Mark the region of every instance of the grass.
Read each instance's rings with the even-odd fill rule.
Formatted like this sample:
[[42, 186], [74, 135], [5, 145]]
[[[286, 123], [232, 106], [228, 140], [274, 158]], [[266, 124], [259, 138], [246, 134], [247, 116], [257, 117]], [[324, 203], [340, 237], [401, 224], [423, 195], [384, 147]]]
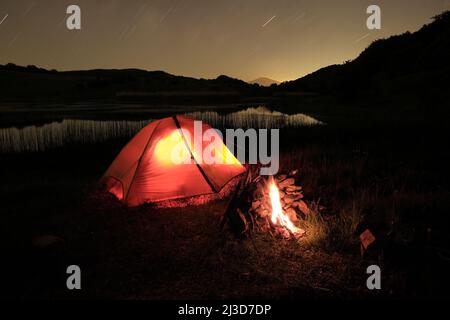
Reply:
[[[377, 237], [377, 245], [368, 252], [368, 260], [381, 265], [388, 279], [385, 283], [394, 295], [403, 297], [446, 296], [445, 285], [439, 282], [444, 273], [443, 266], [449, 266], [441, 256], [448, 248], [449, 239], [447, 229], [449, 222], [447, 213], [450, 209], [449, 170], [445, 163], [449, 158], [449, 153], [440, 147], [443, 140], [442, 127], [422, 128], [420, 137], [405, 128], [394, 128], [384, 127], [385, 132], [373, 134], [370, 129], [353, 132], [349, 127], [346, 134], [330, 128], [314, 128], [295, 134], [303, 139], [294, 148], [287, 143], [283, 147], [281, 170], [288, 171], [294, 168], [300, 168], [299, 184], [303, 186], [305, 197], [313, 212], [302, 224], [308, 233], [303, 245], [329, 253], [350, 253], [358, 255], [359, 234], [368, 227]], [[418, 277], [422, 283], [416, 283]]]
[[300, 222], [302, 227], [307, 231], [306, 236], [301, 241], [309, 246], [330, 251], [342, 251], [348, 249], [355, 249], [358, 245], [358, 232], [364, 219], [364, 212], [363, 207], [365, 199], [356, 197], [336, 214], [324, 217], [324, 210], [319, 201], [309, 201], [310, 214], [305, 216], [304, 220]]
[[187, 114], [193, 118], [201, 120], [209, 124], [215, 128], [241, 128], [245, 129], [250, 128], [258, 128], [277, 129], [287, 127], [295, 128], [299, 127], [323, 125], [324, 123], [308, 115], [299, 113], [290, 115], [275, 111], [271, 111], [264, 107], [261, 106], [256, 108], [249, 108], [224, 115], [220, 115], [219, 113], [214, 111], [198, 112], [194, 112]]
[[89, 144], [101, 143], [110, 140], [131, 137], [143, 127], [149, 123], [149, 121], [104, 121], [82, 120], [69, 120], [71, 119], [60, 122], [55, 122], [41, 126], [30, 126], [19, 129], [15, 127], [0, 129], [0, 152], [40, 152], [74, 143]]
[[[40, 152], [74, 143], [89, 144], [101, 143], [107, 141], [113, 141], [119, 139], [129, 139], [152, 120], [136, 121], [127, 121], [121, 120], [111, 121], [78, 120], [68, 119], [61, 122], [54, 122], [40, 126], [28, 126], [20, 129], [15, 127], [0, 129], [0, 152]], [[204, 121], [215, 128], [267, 128], [294, 127], [321, 125], [320, 121], [303, 114], [287, 115], [278, 112], [273, 113], [262, 107], [258, 107], [223, 115], [213, 111], [195, 112], [187, 114], [197, 119]]]
[[[448, 282], [444, 276], [450, 266], [438, 254], [437, 248], [448, 248], [448, 213], [450, 209], [448, 150], [440, 147], [444, 137], [432, 128], [423, 128], [420, 133], [399, 128], [385, 128], [377, 131], [326, 126], [282, 130], [281, 171], [300, 169], [298, 184], [303, 186], [305, 198], [313, 212], [302, 224], [308, 232], [307, 238], [299, 242], [273, 239], [265, 233], [255, 233], [251, 239], [240, 240], [217, 228], [224, 203], [216, 203], [179, 210], [175, 208], [156, 210], [147, 207], [128, 209], [107, 197], [93, 193], [96, 183], [126, 141], [116, 139], [94, 144], [77, 143], [37, 153], [1, 154], [2, 180], [0, 187], [3, 218], [7, 227], [3, 229], [2, 252], [11, 253], [9, 278], [14, 286], [9, 295], [26, 297], [73, 298], [64, 288], [64, 273], [61, 268], [67, 263], [75, 261], [80, 264], [85, 275], [86, 287], [79, 297], [116, 298], [298, 298], [357, 298], [374, 296], [365, 289], [365, 269], [369, 264], [380, 263], [378, 252], [361, 259], [359, 252], [358, 235], [365, 228], [370, 228], [383, 243], [383, 291], [379, 294], [385, 297], [417, 297], [446, 296]], [[30, 238], [41, 234], [55, 234], [65, 239], [64, 252], [52, 257], [47, 257], [30, 249]], [[30, 263], [36, 267], [32, 273], [26, 271]]]

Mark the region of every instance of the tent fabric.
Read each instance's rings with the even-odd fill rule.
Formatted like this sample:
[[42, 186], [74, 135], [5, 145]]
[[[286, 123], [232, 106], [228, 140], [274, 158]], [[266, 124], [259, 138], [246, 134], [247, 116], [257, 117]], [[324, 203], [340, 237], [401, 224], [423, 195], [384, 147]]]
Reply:
[[[243, 173], [245, 169], [227, 148], [215, 130], [209, 130], [210, 135], [207, 142], [200, 138], [194, 140], [194, 119], [183, 116], [176, 116], [159, 120], [151, 123], [138, 132], [121, 151], [105, 173], [101, 180], [107, 191], [111, 193], [128, 206], [136, 206], [146, 203], [190, 197], [218, 192], [233, 178]], [[219, 160], [212, 164], [202, 160], [204, 150]], [[186, 161], [179, 163], [173, 161], [173, 154]], [[202, 133], [211, 128], [208, 124], [202, 123]]]

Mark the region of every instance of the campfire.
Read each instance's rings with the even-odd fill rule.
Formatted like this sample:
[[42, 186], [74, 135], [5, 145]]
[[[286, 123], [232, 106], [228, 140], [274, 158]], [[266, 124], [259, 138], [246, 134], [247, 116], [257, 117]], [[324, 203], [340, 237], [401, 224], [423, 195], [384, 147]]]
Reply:
[[[272, 176], [270, 179], [269, 192], [271, 204], [271, 222], [276, 225], [283, 227], [287, 230], [294, 235], [301, 235], [305, 231], [295, 226], [288, 215], [284, 212], [281, 204], [280, 193], [278, 188]], [[296, 212], [290, 214], [296, 221]]]
[[303, 199], [302, 187], [295, 184], [295, 177], [298, 171], [294, 170], [288, 174], [280, 174], [274, 177], [272, 176], [268, 178], [259, 176], [250, 174], [247, 178], [240, 190], [235, 196], [228, 211], [228, 217], [231, 223], [238, 226], [240, 224], [235, 221], [242, 222], [239, 227], [243, 234], [255, 228], [268, 232], [273, 236], [281, 236], [285, 238], [300, 238], [305, 234], [305, 230], [301, 229], [298, 224], [301, 220], [311, 213]]

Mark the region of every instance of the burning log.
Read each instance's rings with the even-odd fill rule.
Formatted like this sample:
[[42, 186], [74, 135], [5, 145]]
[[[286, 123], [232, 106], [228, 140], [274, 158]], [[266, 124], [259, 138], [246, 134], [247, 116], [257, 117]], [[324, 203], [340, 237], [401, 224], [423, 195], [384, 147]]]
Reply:
[[287, 215], [292, 222], [294, 222], [298, 221], [297, 213], [294, 208], [289, 208], [285, 210], [286, 215]]
[[298, 172], [293, 170], [289, 175], [282, 174], [270, 179], [264, 183], [259, 183], [253, 193], [253, 200], [251, 208], [251, 213], [260, 219], [264, 219], [270, 218], [270, 227], [275, 233], [287, 238], [292, 237], [298, 237], [303, 235], [304, 231], [293, 224], [299, 220], [299, 216], [304, 217], [309, 211], [305, 202], [300, 199], [303, 199], [302, 187], [295, 185], [295, 179], [291, 177]]
[[295, 177], [297, 170], [292, 171], [288, 174], [280, 174], [274, 177], [267, 179], [263, 179], [252, 170], [248, 169], [247, 177], [244, 177], [231, 201], [226, 213], [225, 218], [234, 231], [241, 235], [248, 234], [256, 225], [261, 230], [269, 232], [273, 236], [279, 235], [285, 238], [299, 238], [305, 234], [304, 230], [294, 224], [299, 222], [299, 218], [303, 218], [310, 212], [306, 204], [303, 200], [302, 186], [295, 185]]
[[293, 178], [286, 178], [288, 179], [283, 180], [278, 184], [278, 188], [282, 190], [283, 190], [290, 186], [294, 185], [295, 181], [295, 179]]
[[[271, 219], [272, 223], [277, 225], [283, 227], [283, 233], [282, 231], [283, 236], [286, 236], [286, 230], [295, 236], [302, 236], [305, 232], [304, 230], [297, 227], [283, 209], [281, 203], [280, 195], [279, 194], [279, 190], [275, 182], [272, 177], [269, 183], [270, 192], [269, 190], [272, 210], [271, 215]], [[292, 203], [291, 198], [285, 197], [285, 204], [288, 199]], [[282, 183], [291, 179], [291, 178], [282, 181]], [[291, 184], [291, 182], [288, 183]], [[284, 185], [287, 186], [287, 184]]]

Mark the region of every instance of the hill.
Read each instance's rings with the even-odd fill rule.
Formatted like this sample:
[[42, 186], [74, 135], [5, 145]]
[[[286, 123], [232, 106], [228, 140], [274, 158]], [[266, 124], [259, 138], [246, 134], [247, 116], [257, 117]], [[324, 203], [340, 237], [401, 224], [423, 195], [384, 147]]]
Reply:
[[413, 33], [408, 32], [385, 39], [375, 41], [355, 59], [339, 65], [334, 65], [323, 68], [302, 78], [279, 85], [277, 89], [283, 92], [312, 92], [322, 95], [335, 96], [347, 100], [374, 98], [378, 101], [383, 100], [405, 101], [404, 99], [412, 100], [431, 101], [439, 103], [445, 103], [449, 101], [448, 84], [450, 80], [450, 10], [433, 18], [432, 22]]
[[77, 100], [90, 99], [125, 99], [141, 98], [156, 99], [172, 97], [213, 97], [218, 98], [257, 94], [259, 88], [240, 80], [221, 75], [215, 79], [197, 79], [181, 76], [177, 76], [161, 71], [146, 71], [137, 69], [107, 70], [100, 69], [81, 71], [69, 71], [59, 72], [55, 70], [48, 70], [32, 66], [23, 67], [11, 64], [0, 65], [0, 101], [23, 100], [50, 100], [73, 99]]
[[279, 106], [285, 101], [295, 108], [300, 105], [304, 107], [310, 102], [311, 107], [331, 101], [331, 104], [355, 102], [360, 105], [364, 103], [380, 106], [391, 106], [395, 104], [397, 109], [411, 110], [410, 106], [427, 108], [431, 105], [445, 107], [450, 99], [450, 93], [447, 87], [450, 80], [450, 11], [448, 11], [433, 18], [433, 21], [414, 33], [410, 32], [375, 41], [355, 59], [339, 65], [328, 66], [297, 80], [274, 84], [272, 79], [260, 78], [249, 83], [223, 75], [213, 79], [198, 79], [174, 75], [161, 71], [147, 71], [138, 69], [69, 71], [59, 72], [55, 70], [47, 70], [33, 66], [22, 67], [12, 64], [0, 65], [0, 101], [53, 100], [83, 100], [90, 99], [123, 100], [143, 99], [155, 101], [187, 103], [191, 101], [211, 103], [245, 101], [250, 97], [270, 97]]

